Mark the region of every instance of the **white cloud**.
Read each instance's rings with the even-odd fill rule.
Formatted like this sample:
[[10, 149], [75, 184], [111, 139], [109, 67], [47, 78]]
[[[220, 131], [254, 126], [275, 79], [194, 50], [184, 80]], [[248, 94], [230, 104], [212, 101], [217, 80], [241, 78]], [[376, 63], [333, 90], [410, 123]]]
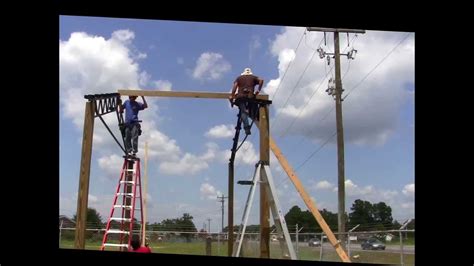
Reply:
[[139, 85], [142, 86], [147, 86], [151, 77], [152, 76], [145, 71], [142, 71], [139, 76]]
[[159, 167], [162, 172], [166, 174], [173, 175], [193, 175], [200, 171], [209, 168], [208, 163], [203, 160], [197, 156], [193, 155], [187, 152], [182, 158], [177, 161], [167, 161], [160, 163]]
[[166, 91], [171, 91], [172, 89], [172, 83], [170, 81], [166, 80], [157, 80], [159, 81], [154, 81], [154, 86], [155, 84], [156, 89]]
[[405, 185], [405, 186], [402, 192], [404, 193], [402, 194], [409, 196], [413, 196], [415, 192], [415, 184], [413, 183], [411, 184], [409, 184]]
[[332, 184], [325, 180], [318, 182], [315, 187], [317, 189], [330, 189], [334, 186]]
[[83, 97], [86, 94], [94, 94], [111, 93], [123, 88], [134, 88], [138, 87], [139, 75], [139, 69], [138, 64], [131, 59], [130, 49], [123, 42], [133, 39], [133, 34], [126, 31], [117, 31], [112, 34], [114, 38], [107, 40], [99, 36], [92, 36], [82, 32], [78, 32], [72, 33], [69, 39], [65, 41], [60, 40], [60, 101], [65, 117], [72, 119], [78, 129], [82, 129], [85, 101]]
[[[90, 35], [84, 32], [76, 32], [71, 34], [69, 39], [59, 41], [60, 45], [60, 101], [63, 118], [72, 120], [78, 132], [82, 132], [85, 102], [84, 95], [89, 94], [97, 94], [112, 93], [120, 89], [137, 89], [150, 83], [151, 77], [146, 71], [140, 71], [140, 67], [136, 61], [140, 57], [140, 51], [136, 51], [133, 45], [134, 33], [129, 30], [119, 30], [112, 33], [112, 37], [108, 39], [103, 37]], [[208, 167], [206, 162], [199, 162], [199, 157], [189, 153], [183, 154], [175, 140], [168, 137], [157, 129], [157, 121], [161, 120], [158, 114], [158, 100], [154, 98], [147, 98], [149, 108], [139, 113], [139, 117], [142, 121], [142, 127], [143, 133], [139, 140], [139, 148], [138, 157], [143, 155], [145, 142], [149, 143], [149, 153], [150, 160], [160, 160], [159, 162], [166, 161], [162, 166], [166, 171], [177, 172], [183, 171], [180, 167], [190, 167], [190, 172], [195, 173]], [[95, 122], [93, 152], [98, 155], [98, 163], [100, 168], [104, 169], [109, 177], [116, 177], [121, 166], [122, 160], [119, 156], [109, 154], [120, 154], [121, 151], [102, 122]], [[113, 115], [107, 115], [102, 117], [116, 137], [120, 138], [117, 118]], [[171, 82], [166, 80], [158, 80], [153, 83], [164, 90], [170, 90], [172, 86]], [[212, 154], [208, 153], [206, 158], [211, 158]], [[169, 167], [178, 167], [173, 171]]]
[[[361, 188], [352, 181], [352, 180], [349, 179], [345, 181], [345, 192], [346, 192], [348, 196], [362, 196], [371, 194], [375, 191], [373, 186], [371, 185], [366, 186], [362, 188]], [[332, 190], [334, 191], [338, 191], [338, 188], [336, 187]]]
[[224, 58], [220, 53], [205, 52], [201, 54], [196, 63], [196, 67], [194, 68], [192, 76], [196, 79], [201, 80], [215, 80], [220, 79], [223, 75], [231, 70], [231, 65]]
[[216, 156], [218, 152], [219, 147], [216, 143], [208, 142], [210, 143], [206, 143], [207, 150], [204, 154], [200, 156], [201, 159], [207, 161], [212, 161]]
[[147, 54], [145, 53], [139, 53], [137, 57], [137, 59], [143, 59], [147, 58]]
[[[354, 48], [358, 50], [356, 59], [350, 61], [350, 68], [343, 80], [344, 96], [350, 91], [350, 95], [343, 103], [345, 125], [344, 123], [345, 136], [348, 142], [360, 145], [383, 145], [392, 134], [398, 125], [399, 111], [407, 103], [413, 103], [413, 90], [406, 87], [410, 84], [414, 84], [414, 38], [413, 34], [401, 45], [362, 83], [355, 90], [351, 90], [384, 56], [390, 52], [407, 33], [369, 31], [357, 37]], [[319, 55], [315, 55], [304, 75], [302, 75], [316, 47], [311, 47], [305, 44], [318, 44], [322, 39], [324, 33], [316, 32], [307, 32], [297, 52], [294, 51], [304, 31], [304, 28], [286, 27], [275, 38], [271, 44], [270, 52], [279, 59], [278, 76], [273, 78], [267, 77], [264, 92], [268, 94], [273, 101], [272, 105], [278, 118], [272, 125], [274, 134], [280, 134], [290, 126], [287, 135], [302, 135], [312, 139], [323, 141], [334, 132], [334, 111], [330, 114], [329, 119], [323, 119], [329, 111], [334, 108], [334, 101], [325, 91], [328, 79], [325, 74], [334, 64], [333, 60], [327, 67], [327, 61], [319, 59]], [[348, 60], [341, 56], [341, 71], [343, 76], [348, 67]], [[342, 53], [344, 50], [346, 41], [342, 38], [341, 45]], [[287, 66], [292, 62], [287, 72]], [[327, 46], [332, 47], [331, 41]], [[333, 34], [329, 34], [329, 41]], [[295, 93], [291, 94], [295, 87]]]
[[201, 198], [206, 198], [210, 200], [214, 200], [218, 198], [217, 197], [218, 195], [222, 195], [222, 192], [221, 192], [215, 188], [215, 187], [208, 183], [203, 183], [200, 188]]
[[204, 134], [208, 137], [213, 138], [225, 138], [232, 137], [234, 134], [234, 126], [230, 124], [226, 125], [218, 125], [213, 127], [208, 131]]
[[121, 169], [123, 165], [123, 161], [124, 161], [122, 157], [115, 154], [114, 154], [107, 156], [103, 156], [98, 159], [98, 164], [101, 169], [105, 172], [107, 177], [113, 180], [117, 179], [119, 177]]
[[126, 43], [131, 42], [135, 37], [135, 33], [129, 30], [118, 30], [112, 33], [112, 39], [118, 40], [118, 41]]
[[[242, 144], [242, 145], [239, 150], [236, 154], [235, 160], [235, 164], [237, 165], [241, 163], [249, 165], [253, 165], [257, 163], [259, 159], [259, 156], [257, 152], [254, 147], [253, 143], [247, 141]], [[226, 159], [230, 158], [230, 151], [228, 152], [229, 156], [225, 157]]]
[[214, 143], [206, 143], [207, 150], [203, 154], [198, 156], [188, 153], [181, 157], [177, 156], [173, 158], [163, 158], [164, 162], [160, 163], [159, 168], [163, 173], [171, 175], [193, 175], [201, 171], [210, 168], [208, 163], [215, 159], [216, 155], [219, 151], [218, 150], [218, 145]]

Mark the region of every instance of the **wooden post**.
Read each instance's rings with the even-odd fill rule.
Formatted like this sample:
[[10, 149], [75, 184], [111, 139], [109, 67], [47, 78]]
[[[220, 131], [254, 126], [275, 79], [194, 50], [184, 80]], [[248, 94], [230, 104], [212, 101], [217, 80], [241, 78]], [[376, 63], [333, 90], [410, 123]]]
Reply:
[[[260, 187], [260, 258], [270, 258], [270, 250], [269, 246], [270, 240], [270, 230], [269, 221], [270, 223], [269, 203], [267, 193], [267, 188], [266, 184], [261, 184]], [[260, 137], [260, 161], [269, 165], [270, 158], [269, 141], [269, 121], [268, 108], [266, 105], [262, 105], [259, 109]], [[261, 171], [260, 176], [263, 176], [265, 173], [264, 167], [261, 167]]]
[[228, 169], [229, 174], [228, 185], [228, 193], [229, 197], [228, 206], [228, 237], [227, 241], [228, 245], [228, 256], [231, 257], [233, 252], [234, 236], [233, 231], [234, 229], [233, 224], [233, 220], [234, 188], [234, 166], [233, 162], [229, 162]]
[[76, 219], [75, 242], [74, 247], [77, 249], [84, 249], [85, 247], [86, 220], [87, 216], [89, 188], [90, 170], [91, 158], [93, 139], [94, 121], [95, 105], [95, 101], [87, 101], [85, 107], [85, 111], [83, 133], [80, 173], [77, 203]]
[[212, 240], [211, 236], [208, 236], [206, 239], [206, 254], [207, 256], [211, 256], [212, 254]]

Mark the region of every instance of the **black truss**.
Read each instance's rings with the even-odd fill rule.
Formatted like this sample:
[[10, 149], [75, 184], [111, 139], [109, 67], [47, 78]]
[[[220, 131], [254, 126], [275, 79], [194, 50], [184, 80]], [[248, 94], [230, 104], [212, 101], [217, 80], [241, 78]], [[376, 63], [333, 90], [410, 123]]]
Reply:
[[126, 153], [126, 151], [107, 125], [101, 116], [112, 112], [116, 112], [118, 121], [119, 123], [119, 127], [123, 143], [125, 142], [124, 129], [124, 123], [123, 114], [119, 112], [118, 107], [118, 101], [120, 98], [120, 93], [111, 93], [107, 94], [103, 94], [85, 95], [84, 98], [90, 101], [95, 101], [95, 117], [99, 117], [102, 122], [124, 153]]
[[110, 93], [108, 94], [103, 94], [85, 95], [84, 98], [90, 101], [95, 101], [96, 114], [95, 117], [106, 114], [116, 111], [118, 103], [118, 99], [120, 99], [120, 94], [118, 93]]

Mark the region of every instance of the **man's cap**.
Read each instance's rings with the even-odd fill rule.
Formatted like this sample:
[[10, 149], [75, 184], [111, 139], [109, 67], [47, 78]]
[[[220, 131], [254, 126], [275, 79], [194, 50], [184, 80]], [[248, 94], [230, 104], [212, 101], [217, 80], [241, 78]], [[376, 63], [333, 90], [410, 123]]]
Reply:
[[250, 68], [245, 68], [243, 72], [242, 71], [241, 75], [252, 75], [253, 74]]

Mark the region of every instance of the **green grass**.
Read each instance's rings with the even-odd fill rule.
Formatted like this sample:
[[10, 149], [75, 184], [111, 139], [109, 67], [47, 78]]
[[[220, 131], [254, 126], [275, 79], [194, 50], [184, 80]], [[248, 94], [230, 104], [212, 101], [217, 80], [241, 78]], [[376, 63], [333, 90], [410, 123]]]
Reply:
[[[150, 247], [153, 253], [181, 254], [198, 255], [206, 255], [205, 246], [205, 242], [177, 243], [172, 243], [164, 242], [162, 243], [152, 243]], [[351, 262], [368, 263], [391, 264], [400, 264], [400, 254], [382, 251], [357, 251], [351, 251]], [[320, 261], [320, 247], [299, 247], [299, 260]], [[259, 257], [259, 244], [256, 242], [243, 247], [243, 257]], [[219, 248], [217, 242], [212, 242], [211, 256], [227, 256], [227, 243], [220, 243]], [[328, 261], [339, 262], [341, 261], [335, 250], [323, 249], [322, 261]], [[271, 258], [276, 259], [282, 259], [281, 252], [279, 245], [271, 242], [270, 249]], [[100, 250], [101, 241], [86, 241], [86, 250]], [[74, 241], [71, 240], [61, 240], [60, 248], [74, 248]], [[404, 263], [410, 265], [414, 265], [414, 254], [404, 254]], [[114, 250], [109, 248], [106, 250]]]

